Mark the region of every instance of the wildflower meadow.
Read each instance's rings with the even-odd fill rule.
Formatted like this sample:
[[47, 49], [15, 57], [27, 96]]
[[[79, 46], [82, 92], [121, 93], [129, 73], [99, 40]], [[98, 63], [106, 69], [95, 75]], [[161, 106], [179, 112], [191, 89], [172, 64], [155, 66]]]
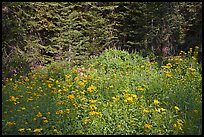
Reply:
[[202, 133], [202, 71], [201, 64], [197, 62], [196, 57], [198, 48], [196, 47], [192, 52], [192, 48], [188, 52], [181, 51], [179, 55], [170, 57], [161, 64], [155, 61], [150, 61], [149, 57], [143, 57], [136, 53], [129, 53], [125, 51], [109, 49], [99, 56], [89, 60], [81, 66], [73, 65], [68, 62], [55, 62], [44, 67], [34, 69], [25, 76], [14, 73], [12, 78], [7, 78], [2, 86], [2, 135], [86, 135], [179, 135], [198, 135]]

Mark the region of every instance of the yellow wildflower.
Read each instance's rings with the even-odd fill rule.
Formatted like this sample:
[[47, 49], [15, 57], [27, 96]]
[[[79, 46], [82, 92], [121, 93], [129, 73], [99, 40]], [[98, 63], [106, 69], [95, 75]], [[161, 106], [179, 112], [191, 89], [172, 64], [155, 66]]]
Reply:
[[24, 107], [21, 108], [22, 112], [23, 111], [27, 109]]
[[169, 73], [165, 75], [168, 76], [166, 77], [172, 78], [172, 75]]
[[42, 121], [45, 123], [48, 123], [48, 120], [46, 119]]
[[60, 110], [56, 111], [56, 113], [57, 115], [62, 114], [63, 114], [63, 110]]
[[96, 110], [98, 108], [94, 105], [90, 105], [90, 109], [92, 110]]
[[160, 114], [160, 112], [164, 114], [167, 113], [165, 111], [167, 110], [163, 108], [159, 108], [154, 110], [156, 111], [154, 112], [159, 112]]
[[96, 91], [96, 87], [92, 85], [90, 86], [86, 89], [90, 92]]
[[160, 109], [155, 109], [155, 112], [158, 112], [156, 113], [160, 112]]
[[144, 127], [144, 128], [149, 129], [153, 127], [153, 126], [149, 124], [145, 124]]
[[39, 133], [42, 131], [42, 128], [37, 128], [32, 132]]
[[166, 111], [166, 109], [162, 108], [160, 108], [162, 112]]
[[154, 104], [157, 105], [160, 103], [158, 100], [154, 100]]
[[58, 133], [58, 131], [59, 130], [55, 129], [52, 131]]
[[68, 95], [67, 98], [70, 98], [68, 99], [72, 100], [76, 97], [72, 94], [70, 95]]
[[28, 100], [26, 101], [32, 101], [34, 99], [31, 97], [26, 99]]
[[83, 89], [85, 87], [85, 83], [83, 82], [81, 82], [80, 85]]
[[96, 114], [96, 112], [94, 111], [92, 111], [88, 113], [90, 114], [88, 115], [92, 116]]
[[48, 87], [51, 88], [52, 86], [52, 84], [48, 84]]
[[170, 68], [167, 66], [161, 66], [161, 68], [165, 68], [163, 69]]
[[143, 70], [144, 66], [144, 65], [142, 65], [141, 67]]
[[132, 97], [128, 97], [127, 100], [127, 102], [132, 103], [133, 102], [133, 98]]
[[70, 113], [70, 109], [66, 109], [65, 112], [65, 113], [69, 114], [67, 113]]
[[173, 127], [176, 128], [177, 128], [177, 124], [173, 124]]
[[113, 88], [115, 86], [112, 85], [110, 86], [109, 87], [109, 88]]
[[183, 130], [182, 127], [183, 127], [183, 123], [184, 123], [181, 119], [177, 119], [177, 121], [174, 125], [173, 123], [173, 127], [179, 130]]
[[27, 128], [26, 131], [30, 132], [31, 130], [31, 128]]
[[148, 113], [150, 111], [148, 109], [144, 109], [143, 112]]
[[88, 101], [92, 104], [96, 103], [96, 100], [90, 100]]
[[16, 125], [15, 121], [11, 122], [7, 122], [6, 125], [11, 126]]
[[83, 121], [84, 124], [89, 124], [87, 123], [91, 122], [91, 119], [87, 118], [86, 117]]
[[138, 99], [137, 96], [138, 95], [132, 94], [132, 97], [137, 100]]
[[56, 105], [61, 105], [62, 103], [61, 102], [57, 102]]
[[144, 91], [144, 88], [140, 86], [137, 88], [137, 90], [142, 91]]
[[174, 105], [175, 110], [179, 111], [180, 110], [179, 107], [175, 106]]
[[166, 76], [171, 78], [172, 76], [172, 74], [170, 72], [166, 71], [163, 72], [167, 75]]
[[83, 101], [87, 99], [84, 97], [80, 99]]
[[50, 81], [54, 81], [54, 79], [50, 78], [49, 79]]
[[42, 117], [43, 120], [48, 119], [46, 117]]
[[112, 97], [112, 100], [116, 100], [117, 98], [116, 97]]
[[[116, 74], [113, 75], [114, 79], [116, 79]], [[127, 71], [126, 74], [127, 76]]]
[[194, 56], [191, 57], [193, 58], [191, 59], [196, 60], [196, 57]]
[[10, 96], [10, 99], [8, 99], [12, 102], [16, 102], [18, 98], [19, 100], [19, 98], [14, 96]]
[[25, 128], [20, 128], [18, 131], [22, 133], [23, 132], [25, 131]]
[[90, 117], [91, 116], [95, 116], [93, 115], [98, 116], [102, 117], [102, 113], [100, 112], [93, 111], [89, 112]]
[[173, 64], [169, 63], [165, 65], [169, 68], [173, 67], [172, 66], [172, 65]]
[[197, 70], [193, 68], [188, 68], [190, 72], [195, 72]]
[[177, 119], [177, 123], [181, 125], [185, 122], [184, 121], [180, 119]]
[[39, 113], [35, 116], [39, 117], [42, 117], [42, 113], [40, 112], [37, 112]]
[[189, 52], [192, 53], [192, 48], [191, 49], [190, 47]]

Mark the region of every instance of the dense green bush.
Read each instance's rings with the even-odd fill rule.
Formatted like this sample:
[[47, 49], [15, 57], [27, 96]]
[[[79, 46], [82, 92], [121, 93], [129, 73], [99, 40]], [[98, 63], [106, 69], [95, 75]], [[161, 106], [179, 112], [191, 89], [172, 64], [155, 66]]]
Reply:
[[175, 60], [169, 59], [166, 65], [159, 67], [156, 62], [149, 62], [148, 59], [142, 57], [136, 54], [138, 53], [130, 54], [128, 52], [113, 50], [108, 50], [100, 56], [94, 59], [90, 59], [88, 63], [83, 66], [73, 66], [69, 63], [65, 62], [56, 62], [46, 66], [34, 70], [28, 74], [28, 77], [21, 76], [14, 82], [12, 78], [6, 79], [6, 83], [2, 89], [2, 134], [50, 134], [110, 134], [153, 135], [151, 134], [159, 135], [163, 134], [167, 135], [172, 134], [201, 134], [202, 126], [202, 77], [198, 70], [202, 68], [191, 55], [184, 58], [178, 57]]

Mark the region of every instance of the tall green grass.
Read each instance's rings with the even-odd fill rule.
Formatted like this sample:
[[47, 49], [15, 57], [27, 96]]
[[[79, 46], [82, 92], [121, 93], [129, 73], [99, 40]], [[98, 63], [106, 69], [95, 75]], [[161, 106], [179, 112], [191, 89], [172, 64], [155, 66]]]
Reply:
[[[173, 57], [168, 60], [165, 65], [160, 67], [157, 62], [151, 62], [146, 58], [141, 57], [137, 53], [129, 54], [128, 52], [115, 50], [107, 50], [100, 56], [90, 60], [83, 66], [75, 66], [71, 67], [69, 63], [63, 62], [56, 62], [47, 66], [41, 70], [33, 71], [26, 76], [19, 76], [19, 79], [14, 81], [14, 78], [6, 79], [6, 83], [2, 89], [2, 134], [44, 134], [48, 135], [53, 134], [100, 134], [104, 135], [109, 134], [153, 135], [186, 134], [201, 134], [202, 126], [202, 77], [200, 73], [201, 65], [197, 63], [195, 59], [196, 51], [187, 53], [181, 52], [182, 56]], [[185, 54], [185, 59], [181, 57]]]

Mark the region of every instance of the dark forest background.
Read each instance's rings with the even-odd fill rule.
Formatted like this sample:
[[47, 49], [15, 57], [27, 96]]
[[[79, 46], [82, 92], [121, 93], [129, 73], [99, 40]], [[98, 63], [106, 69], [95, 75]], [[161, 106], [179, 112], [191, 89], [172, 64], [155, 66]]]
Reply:
[[72, 62], [75, 64], [80, 64], [91, 57], [98, 56], [106, 49], [110, 48], [128, 51], [129, 52], [139, 52], [144, 56], [148, 56], [149, 58], [156, 59], [166, 56], [176, 56], [181, 50], [186, 51], [197, 46], [201, 48], [199, 54], [201, 57], [202, 49], [202, 2], [2, 2], [2, 63], [3, 73], [8, 70], [17, 72], [24, 68], [27, 70], [31, 67], [38, 65], [44, 65], [56, 61], [65, 61]]

